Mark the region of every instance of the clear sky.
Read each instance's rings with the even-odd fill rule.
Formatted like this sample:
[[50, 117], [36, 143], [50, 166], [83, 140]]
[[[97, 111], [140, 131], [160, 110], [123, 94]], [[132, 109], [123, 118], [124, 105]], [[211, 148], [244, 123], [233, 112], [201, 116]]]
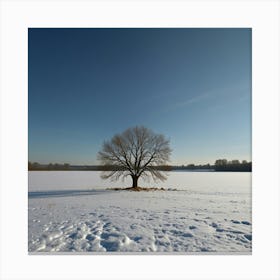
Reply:
[[109, 140], [113, 135], [133, 126], [143, 125], [158, 133], [164, 134], [170, 141], [172, 151], [171, 164], [212, 163], [219, 158], [251, 160], [251, 29], [218, 29], [212, 28], [204, 29], [133, 29], [64, 29], [57, 28], [51, 29], [31, 28], [28, 34], [28, 81], [29, 161], [43, 163], [98, 164], [96, 156], [104, 140]]

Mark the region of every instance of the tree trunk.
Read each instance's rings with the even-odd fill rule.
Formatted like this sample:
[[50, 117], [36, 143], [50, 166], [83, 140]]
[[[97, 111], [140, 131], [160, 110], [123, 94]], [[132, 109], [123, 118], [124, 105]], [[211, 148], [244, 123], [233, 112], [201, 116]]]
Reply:
[[132, 187], [134, 188], [138, 187], [138, 177], [134, 175], [131, 176], [133, 181]]

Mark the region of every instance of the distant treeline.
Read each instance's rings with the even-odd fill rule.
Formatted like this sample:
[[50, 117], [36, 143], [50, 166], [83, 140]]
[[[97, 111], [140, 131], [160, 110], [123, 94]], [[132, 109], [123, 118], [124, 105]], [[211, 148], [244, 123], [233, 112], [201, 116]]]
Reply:
[[236, 171], [243, 172], [241, 171], [247, 172], [251, 172], [252, 170], [252, 162], [248, 162], [245, 160], [244, 159], [241, 163], [239, 160], [235, 160], [229, 161], [225, 159], [219, 159], [215, 161], [215, 171]]
[[[229, 161], [225, 159], [217, 159], [214, 165], [207, 164], [201, 165], [190, 164], [186, 165], [174, 166], [158, 166], [153, 168], [164, 171], [174, 171], [195, 170], [206, 170], [219, 171], [242, 172], [252, 172], [252, 163], [245, 160], [242, 161], [236, 160]], [[62, 164], [54, 163], [45, 164], [41, 164], [37, 162], [28, 162], [28, 170], [31, 171], [74, 171], [107, 171], [120, 170], [120, 167], [116, 166], [86, 165], [71, 165], [67, 163]]]
[[241, 161], [237, 160], [233, 160], [229, 161], [226, 159], [219, 159], [215, 161], [215, 164], [211, 165], [209, 163], [204, 165], [199, 165], [191, 164], [184, 166], [185, 165], [179, 166], [172, 166], [172, 170], [206, 170], [221, 171], [242, 172], [251, 172], [252, 170], [252, 163], [245, 160]]
[[28, 162], [28, 170], [33, 171], [33, 170], [37, 171], [44, 170], [76, 170], [72, 168], [69, 163], [59, 164], [57, 163], [41, 164], [37, 162]]
[[[31, 171], [42, 171], [46, 170], [47, 172], [48, 170], [57, 171], [55, 170], [61, 171], [65, 170], [66, 171], [109, 171], [120, 170], [124, 170], [124, 168], [118, 167], [120, 166], [108, 165], [105, 166], [101, 165], [71, 165], [67, 163], [61, 164], [55, 163], [45, 164], [41, 164], [37, 162], [31, 163], [33, 162], [28, 162], [28, 170]], [[169, 166], [158, 166], [154, 169], [165, 171], [171, 171], [173, 167]]]

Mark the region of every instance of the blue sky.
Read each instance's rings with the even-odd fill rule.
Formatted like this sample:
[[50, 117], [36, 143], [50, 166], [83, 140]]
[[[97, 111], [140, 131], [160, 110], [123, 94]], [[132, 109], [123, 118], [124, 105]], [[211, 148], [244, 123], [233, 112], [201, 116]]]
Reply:
[[143, 125], [169, 138], [172, 151], [171, 164], [212, 163], [219, 158], [251, 160], [251, 29], [190, 29], [101, 29], [64, 29], [56, 28], [52, 29], [30, 28], [28, 35], [28, 84], [29, 160], [44, 163], [52, 162], [78, 164], [97, 164], [96, 156], [104, 140], [108, 140], [115, 134], [135, 125]]

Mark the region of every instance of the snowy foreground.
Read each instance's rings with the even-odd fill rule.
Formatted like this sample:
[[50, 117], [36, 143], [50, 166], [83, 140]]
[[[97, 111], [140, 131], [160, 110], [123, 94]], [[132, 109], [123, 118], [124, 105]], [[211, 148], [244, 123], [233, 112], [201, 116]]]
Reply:
[[116, 191], [106, 190], [106, 187], [130, 186], [130, 181], [111, 183], [107, 181], [101, 181], [99, 172], [80, 171], [29, 172], [29, 226], [28, 239], [29, 252], [170, 252], [193, 253], [197, 252], [236, 253], [251, 253], [252, 241], [251, 210], [251, 173], [205, 172], [171, 172], [167, 181], [163, 184], [151, 184], [140, 181], [140, 186], [152, 186], [168, 188], [178, 190], [143, 192]]

